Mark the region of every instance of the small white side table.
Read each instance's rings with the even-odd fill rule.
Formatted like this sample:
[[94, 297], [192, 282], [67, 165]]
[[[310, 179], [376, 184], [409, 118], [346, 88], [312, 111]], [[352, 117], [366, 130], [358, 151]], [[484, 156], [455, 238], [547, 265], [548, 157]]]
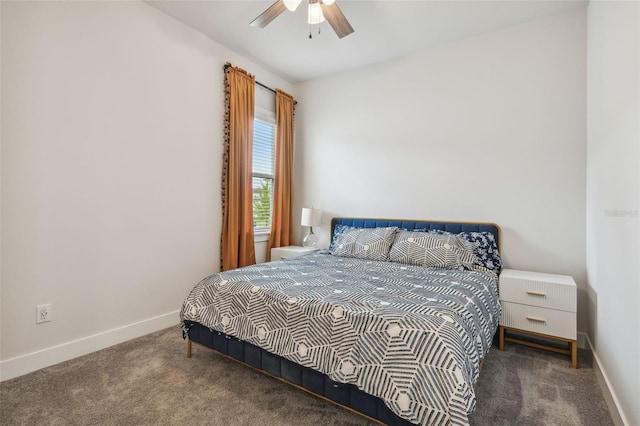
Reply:
[[317, 248], [310, 248], [299, 246], [284, 246], [284, 247], [271, 248], [271, 260], [280, 260], [299, 256], [305, 254], [318, 251], [320, 250]]
[[[572, 367], [577, 369], [577, 323], [576, 312], [577, 298], [575, 281], [569, 276], [506, 269], [501, 272], [499, 279], [499, 289], [502, 306], [502, 315], [499, 328], [500, 350], [504, 350], [504, 341], [511, 342], [570, 355]], [[506, 336], [508, 330], [550, 338], [568, 343], [568, 350]]]

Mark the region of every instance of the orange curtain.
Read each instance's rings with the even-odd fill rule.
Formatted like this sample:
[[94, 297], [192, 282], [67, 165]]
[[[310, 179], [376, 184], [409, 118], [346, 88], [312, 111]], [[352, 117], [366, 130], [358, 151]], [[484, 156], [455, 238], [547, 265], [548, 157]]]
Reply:
[[253, 228], [252, 193], [252, 161], [255, 77], [243, 70], [227, 63], [225, 70], [225, 139], [223, 165], [222, 190], [223, 217], [221, 247], [221, 267], [222, 271], [255, 264], [255, 254]]
[[292, 232], [293, 228], [292, 210], [293, 202], [293, 156], [294, 134], [294, 110], [295, 102], [292, 96], [278, 89], [276, 89], [276, 121], [277, 129], [276, 136], [274, 190], [271, 232], [268, 245], [267, 260], [269, 260], [271, 248], [291, 245], [293, 240]]

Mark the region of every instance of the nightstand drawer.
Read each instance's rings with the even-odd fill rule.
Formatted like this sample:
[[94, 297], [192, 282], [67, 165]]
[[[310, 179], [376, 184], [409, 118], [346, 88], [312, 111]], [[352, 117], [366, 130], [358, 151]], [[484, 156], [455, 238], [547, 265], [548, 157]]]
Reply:
[[558, 337], [575, 340], [577, 321], [575, 312], [568, 312], [526, 305], [508, 302], [502, 302], [502, 316], [500, 321], [500, 325], [507, 327]]
[[576, 312], [576, 298], [575, 283], [572, 278], [568, 276], [534, 273], [529, 273], [524, 271], [504, 270], [501, 274], [499, 280], [500, 298], [504, 301], [570, 312]]

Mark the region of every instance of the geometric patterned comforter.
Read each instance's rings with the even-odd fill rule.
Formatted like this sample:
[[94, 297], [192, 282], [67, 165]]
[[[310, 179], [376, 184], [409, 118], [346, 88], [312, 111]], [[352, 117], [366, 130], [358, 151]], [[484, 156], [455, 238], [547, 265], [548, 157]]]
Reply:
[[364, 260], [317, 253], [289, 259], [254, 265], [209, 276], [196, 285], [185, 300], [180, 314], [183, 321], [192, 321], [251, 343], [268, 351], [325, 374], [335, 381], [356, 385], [360, 389], [383, 400], [392, 411], [413, 423], [425, 425], [468, 425], [467, 415], [475, 408], [474, 384], [479, 374], [479, 363], [490, 348], [500, 315], [496, 275], [492, 273], [426, 268], [390, 262]]

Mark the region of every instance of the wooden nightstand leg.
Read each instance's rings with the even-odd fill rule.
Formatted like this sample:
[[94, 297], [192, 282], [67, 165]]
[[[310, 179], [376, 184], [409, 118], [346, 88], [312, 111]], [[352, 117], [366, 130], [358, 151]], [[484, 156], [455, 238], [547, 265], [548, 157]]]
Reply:
[[500, 351], [503, 351], [504, 349], [504, 339], [505, 331], [503, 326], [499, 326], [499, 347]]
[[577, 340], [573, 340], [575, 341], [570, 342], [571, 350], [571, 358], [572, 368], [576, 368], [577, 370]]

